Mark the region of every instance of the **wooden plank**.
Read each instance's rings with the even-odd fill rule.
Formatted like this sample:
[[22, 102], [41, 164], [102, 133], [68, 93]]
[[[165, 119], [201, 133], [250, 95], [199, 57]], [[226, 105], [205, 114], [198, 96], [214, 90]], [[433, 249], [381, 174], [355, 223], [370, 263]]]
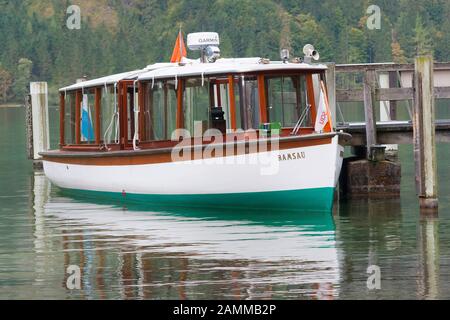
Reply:
[[345, 89], [336, 89], [336, 101], [339, 102], [360, 102], [364, 101], [364, 95], [363, 90], [359, 89], [349, 89], [351, 90]]
[[416, 170], [416, 181], [417, 191], [420, 198], [420, 206], [424, 209], [435, 209], [438, 207], [437, 194], [437, 168], [436, 149], [435, 126], [434, 76], [433, 73], [433, 58], [430, 56], [417, 57], [415, 61], [415, 69], [414, 79], [415, 93], [413, 119], [414, 141], [414, 150]]
[[60, 104], [60, 111], [59, 109], [60, 115], [59, 114], [60, 129], [60, 139], [59, 143], [60, 147], [64, 146], [65, 144], [65, 95], [64, 93], [60, 93], [60, 101], [59, 106]]
[[98, 145], [102, 144], [101, 143], [101, 123], [100, 119], [101, 109], [101, 101], [102, 89], [100, 88], [95, 88], [95, 106], [94, 104], [95, 110], [95, 143]]
[[[375, 90], [375, 101], [397, 101], [412, 100], [414, 91], [413, 88], [380, 88]], [[364, 91], [359, 89], [343, 90], [338, 89], [336, 92], [336, 100], [339, 102], [364, 102]]]
[[414, 90], [411, 88], [381, 88], [376, 90], [376, 100], [379, 101], [395, 101], [412, 100], [414, 95]]
[[366, 139], [367, 143], [368, 157], [369, 157], [371, 147], [377, 144], [376, 119], [374, 101], [375, 103], [376, 75], [375, 70], [369, 70], [365, 73], [364, 80], [364, 107], [365, 111], [366, 131]]
[[[376, 93], [375, 97], [376, 101], [389, 101], [393, 102], [398, 101], [413, 100], [414, 96], [414, 88], [379, 88], [381, 89], [376, 89]], [[357, 89], [352, 89], [348, 90], [336, 89], [336, 100], [339, 102], [364, 102], [364, 95], [363, 90]], [[434, 95], [436, 99], [450, 99], [450, 87], [434, 87]]]
[[434, 95], [436, 99], [449, 99], [450, 97], [450, 87], [435, 87], [434, 90]]
[[[414, 64], [407, 64], [385, 63], [377, 63], [373, 64], [340, 64], [336, 65], [336, 73], [360, 73], [364, 72], [368, 70], [374, 70], [378, 72], [401, 71], [414, 71]], [[442, 63], [434, 63], [434, 70], [450, 70], [450, 62], [444, 62]]]
[[236, 130], [237, 129], [236, 122], [236, 102], [235, 97], [234, 82], [234, 78], [231, 74], [230, 76], [229, 74], [228, 79], [229, 96], [230, 102], [229, 100], [230, 110], [230, 119], [231, 123], [230, 125], [232, 130]]
[[[399, 87], [399, 83], [398, 74], [396, 71], [393, 71], [389, 72], [389, 88], [397, 88]], [[390, 116], [391, 120], [396, 120], [397, 118], [397, 101], [393, 100], [389, 100], [390, 102]]]

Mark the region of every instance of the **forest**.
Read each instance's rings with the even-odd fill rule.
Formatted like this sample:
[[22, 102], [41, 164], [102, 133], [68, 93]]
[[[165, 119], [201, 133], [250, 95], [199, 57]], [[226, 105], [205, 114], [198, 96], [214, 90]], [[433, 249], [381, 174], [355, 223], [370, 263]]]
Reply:
[[[0, 0], [0, 103], [22, 103], [29, 81], [48, 81], [52, 90], [72, 83], [79, 77], [93, 78], [113, 73], [141, 68], [151, 63], [169, 60], [180, 27], [184, 34], [200, 31], [214, 31], [220, 33], [222, 57], [236, 57], [257, 56], [278, 60], [280, 48], [288, 48], [293, 56], [301, 56], [303, 46], [310, 42], [321, 52], [321, 62], [352, 63], [381, 62], [411, 62], [416, 55], [433, 54], [436, 61], [450, 61], [450, 0], [323, 0], [319, 2], [311, 0], [97, 0], [26, 0], [20, 1]], [[70, 17], [67, 8], [72, 5], [79, 5], [81, 21], [79, 29], [69, 28], [67, 22]], [[367, 28], [370, 15], [366, 10], [372, 5], [379, 6], [381, 21], [379, 28]]]

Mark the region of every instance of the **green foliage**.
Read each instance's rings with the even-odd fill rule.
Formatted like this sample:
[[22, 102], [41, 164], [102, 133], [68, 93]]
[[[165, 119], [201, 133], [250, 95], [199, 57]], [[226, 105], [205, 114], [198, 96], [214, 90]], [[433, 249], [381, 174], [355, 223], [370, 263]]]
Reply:
[[28, 94], [28, 87], [30, 82], [31, 76], [32, 65], [32, 61], [25, 58], [21, 58], [18, 63], [17, 70], [15, 76], [15, 80], [13, 88], [12, 87], [14, 97], [19, 101], [23, 101], [24, 97]]
[[0, 103], [4, 103], [8, 101], [10, 97], [10, 93], [9, 95], [11, 85], [13, 80], [11, 74], [6, 70], [2, 68], [1, 63], [0, 66]]
[[[0, 99], [21, 101], [29, 79], [50, 82], [50, 87], [60, 87], [71, 83], [82, 75], [92, 78], [142, 67], [154, 62], [168, 61], [180, 26], [185, 34], [197, 31], [215, 31], [220, 34], [223, 57], [259, 56], [278, 60], [280, 48], [290, 48], [292, 56], [301, 56], [303, 45], [311, 42], [320, 52], [322, 61], [333, 61], [340, 63], [390, 62], [411, 62], [415, 55], [433, 53], [437, 61], [449, 61], [450, 53], [450, 0], [359, 0], [325, 0], [320, 3], [308, 0], [87, 0], [80, 1], [62, 0], [36, 0], [14, 1], [0, 0], [0, 62], [3, 66], [0, 70]], [[66, 28], [67, 6], [75, 2], [81, 5], [82, 25], [81, 30], [70, 30]], [[379, 5], [382, 15], [381, 30], [369, 30], [366, 25], [368, 17], [367, 9], [371, 4]], [[189, 52], [194, 59], [198, 53]], [[29, 59], [19, 61], [20, 56]]]

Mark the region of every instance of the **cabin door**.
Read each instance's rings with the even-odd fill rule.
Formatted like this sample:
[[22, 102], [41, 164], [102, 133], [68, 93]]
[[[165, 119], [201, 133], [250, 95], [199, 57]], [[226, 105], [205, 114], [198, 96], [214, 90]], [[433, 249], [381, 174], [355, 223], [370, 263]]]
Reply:
[[135, 134], [135, 114], [134, 110], [135, 106], [135, 96], [137, 93], [137, 87], [134, 86], [134, 81], [130, 80], [126, 80], [118, 82], [119, 100], [120, 124], [120, 142], [121, 150], [129, 149], [133, 147], [133, 141]]

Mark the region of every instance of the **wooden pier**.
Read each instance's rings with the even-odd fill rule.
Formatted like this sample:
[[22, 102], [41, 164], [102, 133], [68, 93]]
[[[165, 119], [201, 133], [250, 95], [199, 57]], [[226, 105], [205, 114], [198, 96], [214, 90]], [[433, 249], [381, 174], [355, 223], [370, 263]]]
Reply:
[[[414, 64], [398, 64], [390, 63], [382, 64], [330, 65], [331, 70], [327, 79], [330, 92], [335, 93], [336, 104], [331, 103], [335, 115], [339, 114], [337, 104], [348, 102], [364, 102], [364, 122], [342, 122], [335, 121], [337, 130], [341, 130], [354, 135], [351, 143], [356, 157], [346, 160], [343, 172], [342, 188], [350, 197], [353, 195], [366, 197], [379, 196], [383, 197], [387, 195], [400, 196], [400, 174], [399, 163], [386, 160], [384, 154], [385, 145], [413, 144], [416, 170], [416, 186], [421, 208], [434, 210], [438, 209], [436, 142], [450, 143], [450, 119], [435, 120], [435, 99], [450, 99], [450, 63], [434, 63], [431, 56], [417, 57]], [[356, 74], [361, 80], [361, 88], [343, 89], [339, 88], [335, 78], [342, 74]], [[408, 101], [411, 120], [397, 121], [397, 105], [398, 101]], [[376, 121], [376, 107], [378, 103], [383, 104], [380, 108], [382, 121]]]

